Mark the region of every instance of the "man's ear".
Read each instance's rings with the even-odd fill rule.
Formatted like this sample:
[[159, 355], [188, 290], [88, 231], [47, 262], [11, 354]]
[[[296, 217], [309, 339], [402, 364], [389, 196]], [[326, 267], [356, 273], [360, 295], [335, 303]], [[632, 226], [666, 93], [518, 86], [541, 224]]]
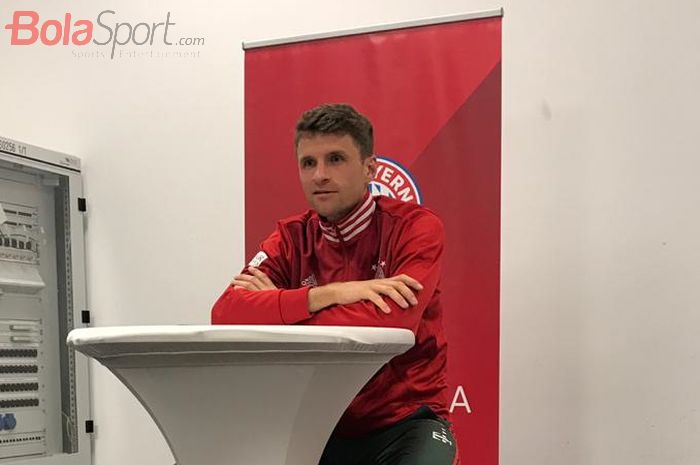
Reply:
[[372, 155], [368, 157], [364, 160], [365, 168], [365, 174], [368, 182], [371, 182], [374, 178], [376, 173], [377, 165], [376, 155]]

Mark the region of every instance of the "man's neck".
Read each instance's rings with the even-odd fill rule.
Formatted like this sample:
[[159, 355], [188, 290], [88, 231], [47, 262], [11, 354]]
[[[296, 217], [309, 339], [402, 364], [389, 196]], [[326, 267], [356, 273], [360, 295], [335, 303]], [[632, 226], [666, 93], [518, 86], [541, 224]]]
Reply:
[[350, 240], [355, 237], [367, 228], [372, 220], [373, 214], [376, 208], [376, 203], [374, 199], [371, 195], [366, 195], [353, 209], [336, 222], [328, 223], [322, 216], [320, 224], [324, 237], [331, 242], [337, 242]]
[[331, 217], [324, 217], [319, 215], [321, 219], [325, 222], [333, 224], [337, 224], [341, 223], [356, 211], [361, 205], [365, 203], [369, 195], [368, 191], [364, 196], [359, 199], [353, 206]]

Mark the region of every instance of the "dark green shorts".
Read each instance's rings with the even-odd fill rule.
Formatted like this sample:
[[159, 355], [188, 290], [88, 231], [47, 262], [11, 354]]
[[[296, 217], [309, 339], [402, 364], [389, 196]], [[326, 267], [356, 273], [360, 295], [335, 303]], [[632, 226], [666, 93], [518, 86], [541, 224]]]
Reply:
[[326, 446], [319, 465], [453, 465], [456, 461], [456, 442], [450, 430], [450, 423], [436, 415], [430, 408], [423, 406], [412, 415], [396, 424], [365, 436], [354, 438], [340, 438], [332, 435]]

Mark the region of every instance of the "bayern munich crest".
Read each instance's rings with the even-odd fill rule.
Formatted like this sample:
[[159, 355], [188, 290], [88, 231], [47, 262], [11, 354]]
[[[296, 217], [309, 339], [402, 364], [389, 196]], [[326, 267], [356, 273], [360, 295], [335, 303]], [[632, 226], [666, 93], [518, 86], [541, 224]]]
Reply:
[[415, 180], [409, 171], [403, 166], [394, 160], [384, 157], [376, 156], [377, 167], [374, 179], [370, 182], [369, 187], [370, 193], [374, 196], [378, 196], [382, 195], [421, 205], [423, 201], [422, 195]]

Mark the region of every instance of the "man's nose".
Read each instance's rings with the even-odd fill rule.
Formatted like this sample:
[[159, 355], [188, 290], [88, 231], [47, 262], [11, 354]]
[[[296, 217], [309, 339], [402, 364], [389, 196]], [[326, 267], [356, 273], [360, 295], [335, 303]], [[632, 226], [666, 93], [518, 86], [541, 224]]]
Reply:
[[316, 165], [313, 175], [313, 180], [318, 183], [320, 183], [324, 182], [328, 180], [328, 173], [324, 163], [321, 162]]

